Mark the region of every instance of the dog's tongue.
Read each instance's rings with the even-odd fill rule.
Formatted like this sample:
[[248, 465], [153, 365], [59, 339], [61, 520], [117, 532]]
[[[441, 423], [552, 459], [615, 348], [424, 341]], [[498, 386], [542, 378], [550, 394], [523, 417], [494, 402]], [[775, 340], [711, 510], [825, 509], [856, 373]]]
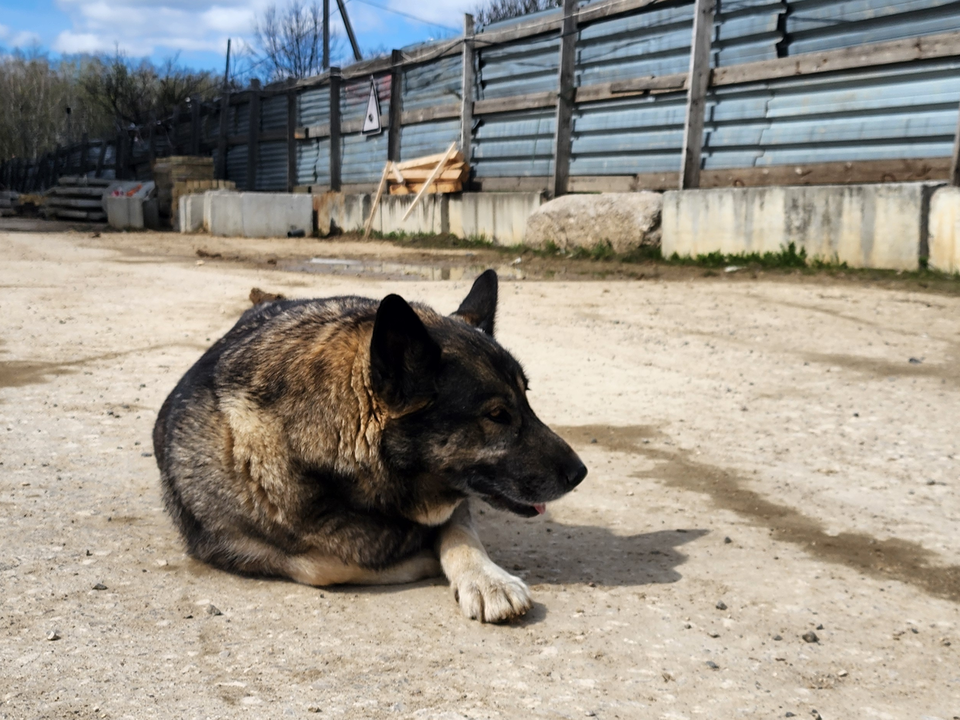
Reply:
[[537, 513], [541, 514], [545, 513], [545, 508], [546, 510], [545, 504], [541, 503], [539, 504], [534, 504], [533, 506]]

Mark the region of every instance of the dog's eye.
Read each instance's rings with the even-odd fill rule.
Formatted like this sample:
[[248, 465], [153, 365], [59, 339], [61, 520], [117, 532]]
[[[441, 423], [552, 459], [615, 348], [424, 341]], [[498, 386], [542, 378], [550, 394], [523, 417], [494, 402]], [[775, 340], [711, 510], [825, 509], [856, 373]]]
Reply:
[[510, 413], [506, 410], [502, 408], [498, 408], [487, 414], [487, 418], [496, 423], [505, 425], [510, 424], [512, 419]]

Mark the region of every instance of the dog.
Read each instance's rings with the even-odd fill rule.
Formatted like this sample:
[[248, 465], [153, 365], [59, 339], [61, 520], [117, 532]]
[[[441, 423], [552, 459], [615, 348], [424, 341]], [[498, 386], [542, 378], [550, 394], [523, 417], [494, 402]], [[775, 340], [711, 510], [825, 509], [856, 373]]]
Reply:
[[490, 561], [474, 527], [469, 502], [478, 501], [530, 518], [581, 483], [588, 471], [578, 455], [534, 414], [526, 398], [527, 379], [519, 363], [493, 338], [499, 280], [490, 269], [478, 277], [457, 311], [446, 317], [392, 293], [379, 301], [357, 297], [262, 302], [251, 309], [191, 367], [163, 404], [152, 435], [166, 509], [179, 529], [190, 556], [221, 569], [245, 575], [279, 576], [310, 585], [406, 583], [445, 574], [464, 615], [484, 622], [501, 622], [522, 615], [533, 605], [525, 583]]

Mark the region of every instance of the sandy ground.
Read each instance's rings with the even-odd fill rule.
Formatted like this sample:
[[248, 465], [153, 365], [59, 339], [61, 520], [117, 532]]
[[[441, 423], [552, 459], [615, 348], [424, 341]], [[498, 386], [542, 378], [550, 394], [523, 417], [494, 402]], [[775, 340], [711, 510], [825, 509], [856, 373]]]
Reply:
[[[244, 311], [252, 286], [293, 296], [398, 293], [452, 312], [473, 278], [433, 282], [283, 271], [289, 257], [319, 255], [423, 260], [423, 253], [377, 244], [305, 245], [309, 240], [263, 243], [143, 234], [0, 232], [0, 718], [528, 718], [958, 718], [960, 710], [960, 297], [905, 288], [822, 280], [737, 280], [723, 276], [583, 282], [502, 281], [498, 338], [526, 365], [534, 408], [578, 449], [591, 471], [585, 483], [539, 518], [523, 521], [487, 509], [480, 529], [494, 559], [529, 582], [537, 604], [523, 621], [501, 627], [463, 619], [442, 579], [402, 587], [318, 589], [219, 573], [187, 558], [161, 506], [150, 437], [156, 411], [183, 371]], [[433, 260], [470, 265], [489, 259], [451, 250]], [[242, 259], [196, 257], [197, 247]], [[275, 262], [242, 260], [259, 252]]]

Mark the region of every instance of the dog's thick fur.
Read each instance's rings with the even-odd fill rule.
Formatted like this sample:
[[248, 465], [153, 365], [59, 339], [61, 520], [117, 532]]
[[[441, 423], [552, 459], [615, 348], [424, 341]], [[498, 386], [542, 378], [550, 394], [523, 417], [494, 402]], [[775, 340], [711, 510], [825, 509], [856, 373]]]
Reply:
[[501, 621], [524, 613], [532, 604], [525, 584], [490, 561], [472, 525], [468, 498], [477, 498], [523, 516], [537, 515], [543, 504], [573, 489], [587, 473], [574, 451], [537, 418], [526, 400], [526, 379], [520, 365], [493, 338], [497, 277], [489, 270], [479, 277], [456, 313], [448, 318], [392, 294], [379, 302], [356, 297], [265, 302], [251, 309], [190, 368], [161, 408], [154, 430], [155, 453], [161, 473], [164, 503], [183, 536], [190, 554], [219, 568], [245, 574], [284, 576], [309, 585], [404, 583], [445, 573], [466, 616], [487, 621]]

